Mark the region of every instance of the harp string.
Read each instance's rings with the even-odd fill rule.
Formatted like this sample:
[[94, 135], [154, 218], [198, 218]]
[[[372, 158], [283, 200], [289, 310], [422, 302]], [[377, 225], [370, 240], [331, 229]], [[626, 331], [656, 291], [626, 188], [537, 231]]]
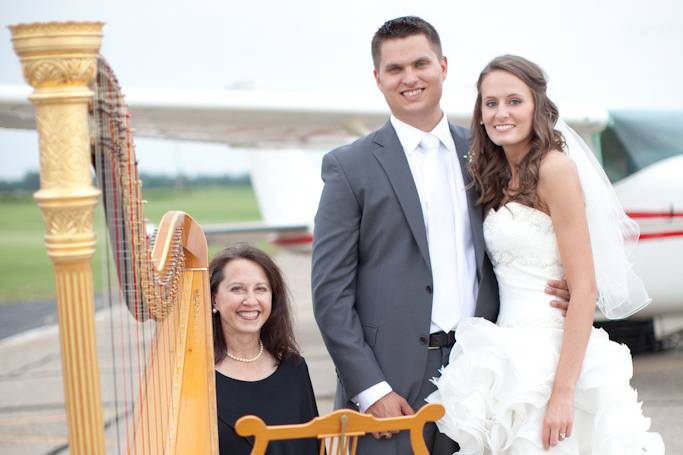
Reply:
[[[125, 266], [121, 268], [114, 266], [119, 276], [113, 278], [111, 270], [107, 269], [106, 274], [107, 284], [106, 288], [110, 318], [110, 339], [112, 363], [111, 377], [114, 400], [115, 424], [115, 441], [117, 453], [121, 453], [123, 429], [127, 427], [132, 408], [132, 391], [134, 387], [134, 377], [130, 374], [133, 370], [130, 337], [130, 326], [123, 321], [117, 305], [128, 299], [121, 294], [127, 292], [124, 286], [118, 286], [119, 282], [126, 283], [128, 270]], [[95, 136], [99, 142], [94, 150], [98, 184], [102, 192], [102, 198], [109, 234], [104, 236], [110, 248], [106, 248], [107, 266], [113, 261], [117, 264], [127, 262], [121, 259], [127, 254], [124, 241], [125, 231], [121, 226], [122, 220], [117, 215], [115, 208], [118, 202], [118, 188], [117, 181], [109, 153], [102, 153], [102, 149], [113, 148], [111, 137], [115, 136], [111, 117], [94, 114], [97, 123]], [[108, 90], [104, 73], [100, 70], [97, 75], [97, 94], [99, 98], [106, 96], [110, 107], [112, 104], [112, 93]], [[106, 109], [106, 105], [100, 102], [94, 104], [94, 109]], [[123, 404], [119, 403], [118, 396], [123, 398]], [[110, 110], [107, 114], [112, 115]]]
[[[121, 453], [119, 422], [122, 419], [127, 419], [128, 405], [127, 388], [121, 386], [126, 384], [121, 384], [120, 372], [125, 364], [125, 359], [117, 354], [117, 345], [114, 341], [117, 329], [121, 327], [115, 320], [114, 305], [115, 296], [119, 289], [112, 278], [110, 266], [112, 259], [111, 250], [116, 251], [108, 235], [102, 235], [101, 231], [97, 237], [103, 240], [104, 245], [103, 264], [103, 276], [104, 280], [103, 293], [107, 306], [109, 316], [109, 333], [108, 346], [111, 359], [111, 368], [109, 372], [113, 386], [111, 392], [114, 398], [113, 409], [115, 417], [115, 444], [117, 453]], [[108, 178], [110, 168], [104, 154], [97, 152], [93, 143], [92, 151], [94, 165], [96, 172], [96, 183], [102, 193], [102, 207], [105, 212], [111, 211], [113, 192], [102, 189], [113, 185]], [[98, 137], [97, 131], [104, 131], [104, 123], [102, 117], [95, 117], [95, 122], [91, 123], [91, 137]], [[95, 87], [100, 86], [102, 74], [97, 73]], [[103, 391], [107, 395], [106, 386]], [[105, 140], [103, 133], [101, 140]], [[102, 384], [107, 384], [105, 379]]]
[[[156, 339], [157, 350], [172, 351], [177, 327], [176, 318], [170, 318], [170, 325], [153, 321], [164, 321], [169, 311], [176, 308], [177, 288], [182, 262], [182, 252], [179, 233], [175, 233], [171, 254], [181, 260], [173, 262], [166, 270], [155, 271], [150, 254], [153, 240], [146, 235], [138, 170], [130, 124], [130, 116], [111, 68], [100, 58], [98, 62], [97, 93], [93, 108], [96, 126], [95, 157], [96, 172], [103, 196], [104, 210], [112, 253], [106, 252], [112, 263], [116, 276], [113, 280], [110, 273], [107, 280], [107, 292], [109, 312], [118, 316], [118, 341], [112, 335], [112, 378], [116, 420], [116, 441], [118, 453], [122, 453], [123, 436], [129, 431], [142, 433], [132, 437], [146, 439], [144, 446], [159, 454], [163, 450], [164, 420], [168, 415], [160, 398], [170, 396], [175, 360], [174, 356], [162, 356], [163, 365], [154, 365], [159, 360], [153, 356], [152, 339]], [[147, 404], [135, 415], [135, 406], [145, 399]], [[128, 444], [128, 453], [137, 453], [138, 446]], [[117, 332], [112, 318], [111, 334]], [[119, 394], [123, 400], [123, 410], [119, 406]], [[129, 311], [119, 311], [123, 306]], [[155, 306], [151, 312], [150, 304]]]
[[[114, 443], [117, 453], [121, 453], [119, 423], [119, 419], [126, 419], [126, 397], [120, 393], [119, 379], [115, 372], [120, 369], [115, 348], [115, 344], [112, 339], [117, 325], [113, 314], [114, 286], [109, 267], [112, 261], [109, 236], [103, 234], [104, 224], [101, 215], [97, 223], [98, 229], [97, 237], [102, 245], [102, 277], [103, 281], [102, 296], [107, 306], [107, 313], [109, 317], [108, 332], [110, 336], [106, 348], [111, 361], [111, 368], [109, 372], [113, 386], [111, 392], [113, 396], [114, 428]], [[92, 158], [95, 169], [102, 169], [104, 165], [103, 155], [95, 153], [93, 146]], [[105, 212], [110, 205], [109, 198], [111, 193], [102, 192], [102, 208]], [[92, 125], [91, 138], [95, 132], [102, 125]], [[96, 178], [96, 184], [100, 190], [104, 182]], [[105, 420], [105, 426], [109, 424]]]

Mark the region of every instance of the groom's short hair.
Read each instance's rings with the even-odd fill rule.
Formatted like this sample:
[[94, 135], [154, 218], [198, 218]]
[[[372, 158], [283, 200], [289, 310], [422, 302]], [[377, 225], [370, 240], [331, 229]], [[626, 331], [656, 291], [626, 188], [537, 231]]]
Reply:
[[425, 35], [439, 57], [442, 57], [442, 51], [440, 38], [435, 28], [428, 22], [416, 16], [404, 16], [385, 22], [377, 31], [373, 37], [371, 45], [371, 50], [373, 62], [375, 69], [379, 68], [381, 53], [381, 47], [384, 41], [394, 39], [398, 39], [421, 34]]

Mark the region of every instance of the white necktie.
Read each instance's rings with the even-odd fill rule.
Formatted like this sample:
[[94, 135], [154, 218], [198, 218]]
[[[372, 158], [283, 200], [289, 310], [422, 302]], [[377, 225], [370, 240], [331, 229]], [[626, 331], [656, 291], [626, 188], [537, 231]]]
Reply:
[[453, 204], [448, 176], [448, 168], [447, 149], [441, 146], [438, 138], [431, 134], [427, 134], [420, 143], [420, 148], [425, 152], [423, 171], [424, 178], [423, 185], [427, 209], [427, 234], [433, 281], [432, 322], [446, 332], [451, 331], [459, 317], [457, 309], [458, 289], [457, 257], [456, 248], [456, 236]]

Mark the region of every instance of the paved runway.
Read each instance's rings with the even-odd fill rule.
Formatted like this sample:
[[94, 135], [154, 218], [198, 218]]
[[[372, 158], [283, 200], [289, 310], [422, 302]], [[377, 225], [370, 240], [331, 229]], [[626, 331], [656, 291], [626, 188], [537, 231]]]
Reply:
[[[0, 376], [0, 453], [4, 455], [39, 455], [68, 454], [58, 334], [54, 324], [16, 334], [0, 340], [0, 363], [3, 367]], [[652, 429], [663, 434], [668, 454], [683, 454], [683, 347], [665, 352], [640, 356], [635, 359], [633, 384], [638, 390], [646, 414], [652, 418]], [[276, 257], [285, 272], [293, 295], [296, 317], [296, 335], [310, 368], [320, 412], [325, 413], [331, 410], [334, 391], [334, 369], [320, 337], [311, 312], [311, 300], [309, 284], [310, 270], [310, 256], [283, 252]], [[109, 387], [113, 367], [104, 347], [100, 362], [103, 378], [103, 405], [105, 422], [110, 423], [106, 435], [112, 454], [115, 446], [115, 421], [117, 405]], [[106, 337], [112, 315], [106, 310], [100, 310], [97, 317], [98, 335]], [[53, 309], [42, 303], [37, 310], [40, 316], [32, 315], [31, 310], [25, 309], [21, 318], [35, 318], [40, 325]], [[29, 325], [21, 325], [21, 331]]]

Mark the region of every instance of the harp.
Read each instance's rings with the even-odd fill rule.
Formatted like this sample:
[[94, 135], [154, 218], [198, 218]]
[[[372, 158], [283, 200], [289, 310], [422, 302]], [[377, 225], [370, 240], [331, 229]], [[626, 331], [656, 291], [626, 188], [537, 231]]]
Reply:
[[[105, 454], [105, 444], [99, 368], [95, 335], [92, 264], [96, 242], [92, 219], [101, 191], [119, 289], [117, 296], [129, 320], [149, 328], [149, 341], [141, 355], [144, 361], [132, 390], [124, 441], [106, 450], [132, 454], [217, 454], [215, 391], [206, 239], [199, 225], [184, 212], [170, 212], [163, 216], [154, 240], [146, 235], [141, 193], [127, 109], [112, 71], [99, 56], [103, 22], [84, 22], [19, 24], [10, 27], [15, 50], [21, 60], [25, 80], [36, 89], [30, 98], [35, 107], [40, 144], [41, 188], [35, 195], [46, 225], [45, 244], [54, 265], [70, 453], [86, 455]], [[92, 185], [91, 146], [94, 151], [94, 161], [101, 190]]]

